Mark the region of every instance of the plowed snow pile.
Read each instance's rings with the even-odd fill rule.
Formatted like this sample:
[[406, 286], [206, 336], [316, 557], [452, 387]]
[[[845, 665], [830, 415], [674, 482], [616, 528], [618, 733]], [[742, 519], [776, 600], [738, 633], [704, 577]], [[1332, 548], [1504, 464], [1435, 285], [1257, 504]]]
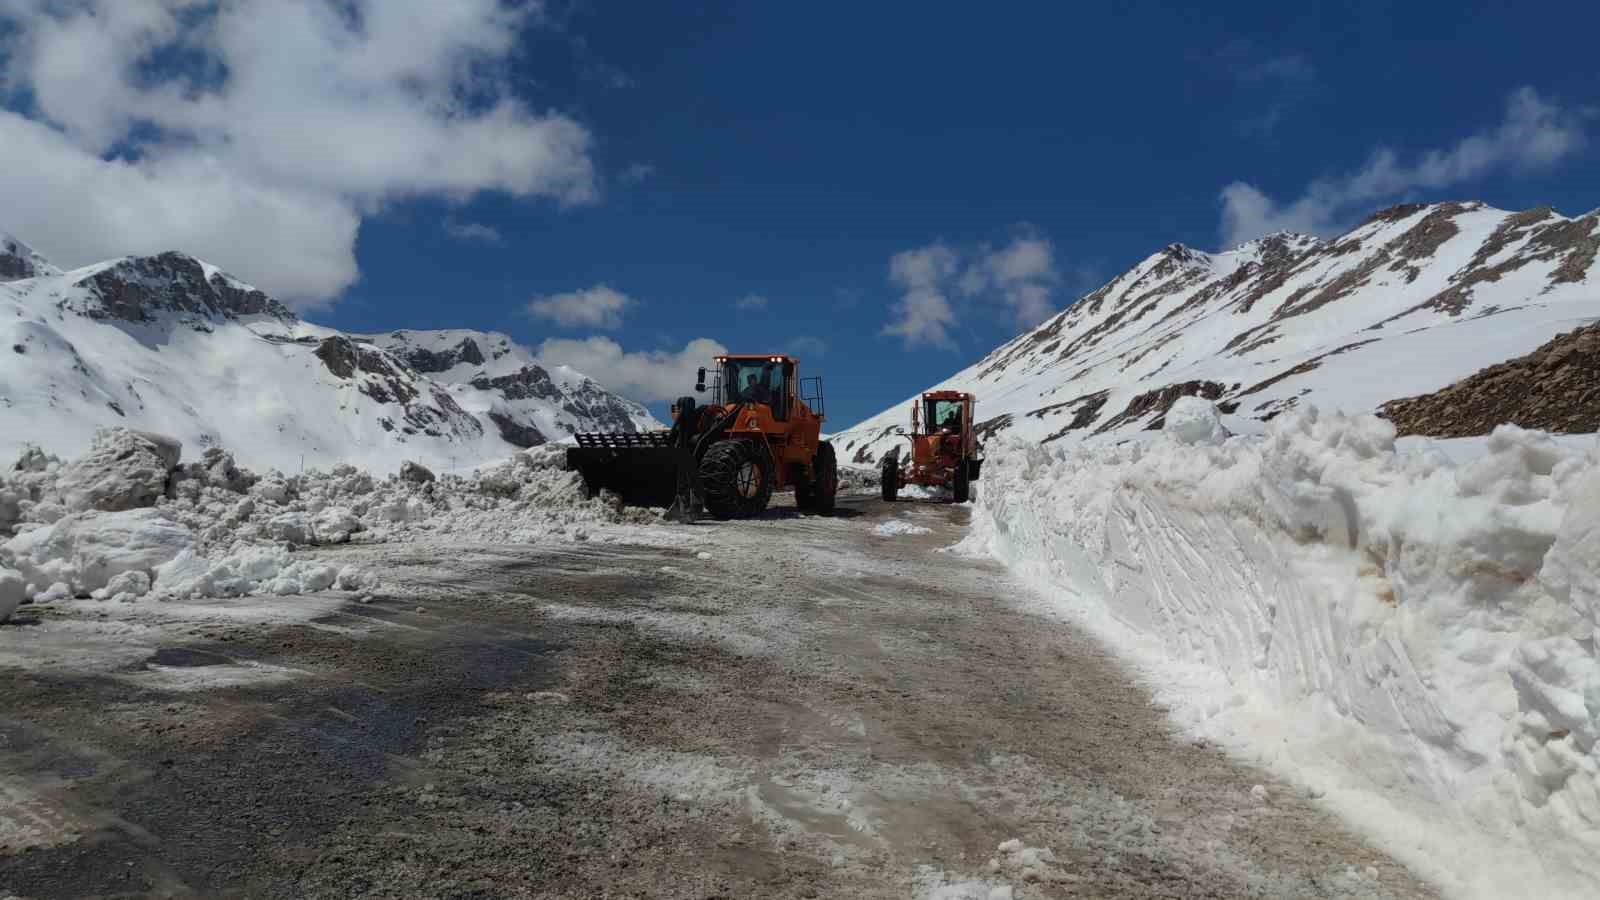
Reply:
[[159, 435], [116, 429], [100, 432], [89, 455], [68, 464], [32, 448], [7, 472], [0, 472], [0, 622], [22, 601], [47, 602], [75, 597], [130, 602], [141, 598], [226, 597], [253, 594], [299, 594], [331, 589], [364, 591], [377, 585], [375, 573], [296, 556], [293, 550], [322, 544], [401, 541], [527, 542], [545, 539], [585, 540], [596, 525], [658, 522], [658, 513], [585, 498], [578, 474], [564, 471], [564, 455], [558, 448], [536, 448], [466, 476], [438, 477], [415, 463], [383, 481], [348, 465], [289, 477], [273, 470], [262, 477], [236, 467], [231, 456], [218, 448], [207, 449], [199, 462], [181, 466], [178, 442]]
[[1263, 436], [1222, 440], [1209, 428], [1188, 427], [1148, 445], [1072, 452], [1024, 445], [992, 446], [966, 550], [990, 552], [1040, 585], [1055, 609], [1085, 623], [1139, 664], [1187, 734], [1218, 741], [1292, 778], [1379, 837], [1381, 845], [1455, 893], [1476, 896], [1595, 896], [1600, 882], [1600, 674], [1594, 635], [1600, 616], [1600, 451], [1560, 445], [1545, 434], [1504, 425], [1474, 459], [1458, 464], [1437, 449], [1396, 451], [1393, 425], [1374, 417], [1321, 416], [1312, 410], [1280, 417]]

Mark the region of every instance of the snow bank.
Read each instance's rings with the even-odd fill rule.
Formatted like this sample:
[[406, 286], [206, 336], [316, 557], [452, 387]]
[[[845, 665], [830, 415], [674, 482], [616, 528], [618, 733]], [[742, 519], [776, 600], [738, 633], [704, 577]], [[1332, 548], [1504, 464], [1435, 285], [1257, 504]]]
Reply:
[[65, 583], [73, 595], [87, 595], [110, 584], [115, 577], [131, 572], [147, 573], [175, 557], [194, 543], [190, 529], [173, 522], [154, 508], [100, 514], [88, 513], [75, 514], [16, 536], [0, 548], [0, 555], [26, 579], [41, 589], [56, 583]]
[[1487, 440], [1482, 457], [1460, 464], [1438, 451], [1395, 452], [1393, 426], [1373, 417], [1320, 416], [1310, 411], [1281, 417], [1261, 437], [1077, 451], [1013, 445], [997, 448], [985, 468], [973, 533], [964, 547], [991, 553], [1040, 585], [1057, 609], [1078, 618], [1141, 663], [1187, 733], [1221, 741], [1302, 783], [1382, 838], [1382, 846], [1447, 887], [1470, 896], [1593, 896], [1600, 880], [1600, 669], [1594, 642], [1600, 615], [1600, 452], [1565, 449], [1545, 435], [1505, 426]]
[[98, 435], [92, 453], [68, 464], [30, 448], [8, 474], [0, 475], [0, 564], [16, 570], [24, 597], [40, 603], [73, 596], [131, 601], [146, 596], [158, 598], [305, 593], [328, 589], [367, 590], [376, 585], [372, 575], [292, 557], [291, 548], [360, 541], [417, 541], [528, 542], [554, 538], [584, 540], [596, 524], [659, 522], [659, 511], [624, 508], [612, 498], [587, 499], [579, 474], [565, 471], [562, 448], [536, 448], [468, 475], [435, 476], [420, 466], [407, 467], [405, 476], [380, 480], [348, 464], [291, 477], [275, 471], [260, 476], [237, 467], [231, 454], [209, 447], [198, 462], [180, 466], [177, 442], [154, 435], [115, 429]]

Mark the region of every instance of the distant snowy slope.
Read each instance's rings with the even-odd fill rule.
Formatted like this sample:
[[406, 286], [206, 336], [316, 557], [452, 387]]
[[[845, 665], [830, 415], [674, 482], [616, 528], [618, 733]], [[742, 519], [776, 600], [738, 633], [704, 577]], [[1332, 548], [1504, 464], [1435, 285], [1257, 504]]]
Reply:
[[558, 439], [573, 429], [629, 430], [656, 425], [643, 408], [606, 392], [575, 372], [546, 373], [505, 337], [464, 331], [492, 345], [486, 359], [499, 351], [490, 339], [499, 338], [518, 365], [476, 370], [465, 359], [444, 367], [435, 378], [414, 364], [415, 356], [386, 350], [381, 342], [306, 323], [271, 297], [190, 256], [168, 252], [159, 256], [119, 259], [63, 273], [36, 259], [37, 276], [0, 283], [0, 459], [13, 457], [29, 442], [66, 457], [83, 453], [97, 428], [118, 425], [176, 435], [192, 454], [207, 446], [226, 446], [246, 465], [287, 469], [350, 463], [387, 473], [409, 458], [438, 468], [463, 467], [503, 458], [514, 449]]
[[[1512, 214], [1474, 202], [1400, 206], [1382, 211], [1345, 235], [1326, 241], [1302, 235], [1276, 234], [1215, 255], [1173, 244], [938, 386], [976, 393], [987, 434], [1066, 443], [1115, 441], [1160, 425], [1165, 412], [1179, 395], [1199, 395], [1219, 402], [1229, 429], [1244, 434], [1303, 402], [1354, 413], [1374, 411], [1389, 400], [1433, 392], [1488, 366], [1529, 352], [1557, 335], [1600, 318], [1600, 277], [1593, 262], [1600, 243], [1600, 211], [1570, 220], [1545, 207]], [[893, 428], [908, 423], [906, 402], [833, 437], [848, 461], [869, 465], [894, 441]]]

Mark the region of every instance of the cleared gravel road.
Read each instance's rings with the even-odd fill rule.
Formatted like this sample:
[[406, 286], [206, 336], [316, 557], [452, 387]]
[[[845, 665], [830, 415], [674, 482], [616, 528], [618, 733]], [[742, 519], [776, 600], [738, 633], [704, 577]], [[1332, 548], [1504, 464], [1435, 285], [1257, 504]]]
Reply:
[[[397, 589], [364, 604], [337, 597], [297, 598], [299, 622], [144, 609], [107, 624], [68, 621], [88, 613], [29, 608], [0, 637], [0, 896], [557, 897], [1430, 897], [1429, 889], [1294, 791], [1212, 749], [1175, 738], [1145, 692], [1089, 638], [1007, 600], [1024, 590], [995, 566], [938, 552], [961, 537], [965, 508], [851, 498], [830, 521], [779, 508], [759, 523], [703, 523], [666, 532], [669, 546], [351, 547], [329, 554], [377, 563]], [[930, 531], [884, 538], [875, 529], [895, 517]]]

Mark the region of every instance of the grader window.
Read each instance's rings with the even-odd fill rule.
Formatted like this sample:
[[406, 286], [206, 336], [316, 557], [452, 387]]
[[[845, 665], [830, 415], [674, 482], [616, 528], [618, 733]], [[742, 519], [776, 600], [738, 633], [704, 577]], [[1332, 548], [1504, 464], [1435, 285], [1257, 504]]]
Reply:
[[926, 405], [926, 417], [927, 427], [930, 433], [949, 428], [952, 433], [959, 433], [962, 428], [963, 402], [959, 400], [927, 400]]

